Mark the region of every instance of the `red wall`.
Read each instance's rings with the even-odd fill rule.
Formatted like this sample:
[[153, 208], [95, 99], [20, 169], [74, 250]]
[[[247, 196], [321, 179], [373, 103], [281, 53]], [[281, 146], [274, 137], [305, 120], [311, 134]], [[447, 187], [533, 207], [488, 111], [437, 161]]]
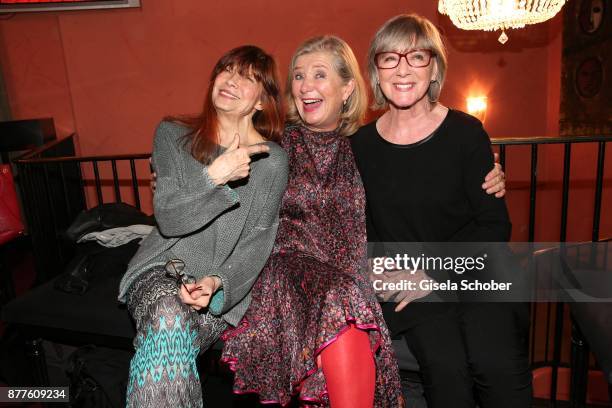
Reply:
[[[59, 134], [79, 133], [78, 147], [81, 154], [150, 152], [152, 131], [162, 116], [171, 113], [198, 112], [209, 72], [220, 55], [231, 47], [247, 43], [257, 44], [275, 55], [284, 76], [290, 55], [300, 42], [312, 35], [331, 33], [341, 36], [351, 44], [360, 62], [364, 61], [368, 43], [375, 30], [389, 17], [404, 12], [416, 12], [433, 20], [446, 33], [450, 65], [442, 102], [452, 107], [465, 109], [465, 97], [478, 93], [488, 96], [489, 106], [485, 125], [492, 137], [557, 135], [561, 47], [561, 21], [559, 17], [547, 23], [508, 32], [510, 41], [503, 46], [496, 41], [499, 33], [469, 32], [456, 29], [447, 18], [437, 13], [437, 1], [386, 0], [367, 7], [350, 0], [313, 0], [305, 4], [278, 0], [259, 0], [228, 2], [203, 2], [199, 0], [144, 0], [142, 9], [17, 14], [0, 22], [0, 55], [13, 118], [54, 117]], [[526, 239], [526, 200], [524, 182], [528, 180], [528, 154], [509, 154], [508, 164], [511, 192], [508, 198], [515, 226], [515, 239]], [[539, 199], [538, 217], [544, 217], [538, 235], [540, 239], [557, 239], [553, 222], [544, 219], [561, 204], [555, 194]], [[544, 151], [540, 161], [540, 174], [543, 181], [560, 172], [559, 151]], [[593, 178], [594, 155], [587, 152], [577, 157], [575, 167], [579, 177]], [[585, 187], [579, 200], [580, 222], [587, 219], [589, 190]], [[558, 188], [548, 182], [541, 186], [544, 191]], [[590, 238], [581, 231], [577, 231], [574, 239]], [[612, 233], [612, 222], [606, 222], [605, 228]]]

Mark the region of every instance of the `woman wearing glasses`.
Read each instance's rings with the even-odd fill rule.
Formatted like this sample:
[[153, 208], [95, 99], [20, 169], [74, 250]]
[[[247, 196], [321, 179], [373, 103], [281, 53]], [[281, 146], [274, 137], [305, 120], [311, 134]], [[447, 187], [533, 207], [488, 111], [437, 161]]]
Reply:
[[160, 124], [155, 135], [152, 164], [157, 175], [154, 208], [158, 227], [142, 242], [121, 283], [119, 300], [125, 301], [137, 327], [137, 335], [134, 341], [136, 352], [131, 362], [127, 401], [128, 407], [202, 407], [202, 398], [196, 363], [198, 354], [210, 346], [229, 325], [237, 325], [250, 303], [249, 292], [271, 251], [278, 226], [278, 210], [287, 180], [287, 156], [277, 143], [283, 131], [282, 107], [274, 59], [255, 46], [243, 46], [229, 51], [216, 63], [210, 80], [202, 114], [193, 118], [170, 118]]
[[[511, 226], [504, 201], [486, 194], [479, 183], [494, 163], [488, 136], [480, 121], [462, 112], [445, 107], [438, 101], [448, 65], [440, 33], [430, 21], [415, 15], [400, 15], [386, 22], [376, 34], [369, 49], [368, 64], [369, 75], [375, 98], [374, 108], [386, 110], [380, 118], [360, 129], [350, 140], [368, 198], [367, 229], [369, 242], [501, 242], [509, 240]], [[428, 408], [474, 408], [477, 402], [480, 407], [528, 407], [531, 393], [526, 344], [527, 319], [523, 304], [460, 304], [414, 302], [399, 307], [390, 303], [383, 304], [385, 319], [393, 335], [404, 335], [421, 368]], [[400, 300], [405, 293], [385, 294]]]

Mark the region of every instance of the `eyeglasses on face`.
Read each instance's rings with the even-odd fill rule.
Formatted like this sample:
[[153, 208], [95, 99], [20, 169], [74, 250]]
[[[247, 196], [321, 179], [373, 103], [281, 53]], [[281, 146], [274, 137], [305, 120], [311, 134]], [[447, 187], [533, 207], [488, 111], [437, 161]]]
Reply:
[[416, 49], [403, 53], [388, 51], [380, 52], [375, 54], [375, 63], [378, 69], [389, 69], [396, 68], [400, 62], [402, 57], [405, 58], [409, 66], [416, 68], [427, 67], [430, 63], [432, 57], [436, 55], [430, 49]]

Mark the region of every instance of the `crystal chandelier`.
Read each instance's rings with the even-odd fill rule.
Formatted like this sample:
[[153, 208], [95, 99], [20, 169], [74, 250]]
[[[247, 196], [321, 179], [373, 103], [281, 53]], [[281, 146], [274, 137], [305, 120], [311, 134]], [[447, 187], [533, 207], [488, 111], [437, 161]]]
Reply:
[[508, 40], [505, 30], [509, 28], [522, 28], [526, 25], [543, 22], [555, 16], [564, 4], [566, 0], [439, 0], [438, 9], [440, 13], [448, 15], [455, 26], [467, 30], [481, 30], [490, 31], [503, 30], [498, 40], [503, 44]]

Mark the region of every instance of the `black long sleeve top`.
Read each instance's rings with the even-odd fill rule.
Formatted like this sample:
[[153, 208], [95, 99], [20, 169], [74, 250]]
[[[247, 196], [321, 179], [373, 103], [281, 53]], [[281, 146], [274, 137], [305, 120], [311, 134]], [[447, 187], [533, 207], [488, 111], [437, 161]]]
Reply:
[[399, 145], [388, 142], [379, 135], [375, 121], [363, 127], [350, 139], [354, 154], [365, 187], [367, 199], [367, 233], [369, 242], [446, 242], [451, 241], [474, 242], [501, 242], [509, 240], [511, 227], [505, 201], [488, 194], [481, 188], [485, 176], [493, 166], [493, 157], [489, 138], [480, 121], [470, 115], [454, 110], [449, 110], [448, 114], [436, 131], [427, 138], [415, 144]]
[[[363, 127], [351, 138], [354, 156], [364, 184], [366, 195], [367, 236], [370, 243], [439, 242], [501, 242], [509, 240], [511, 229], [508, 213], [504, 200], [487, 194], [481, 187], [485, 176], [494, 165], [490, 141], [480, 121], [460, 111], [450, 110], [439, 127], [428, 137], [417, 143], [406, 145], [399, 145], [388, 142], [378, 133], [375, 121]], [[397, 334], [434, 316], [451, 312], [452, 305], [445, 303], [428, 303], [429, 296], [410, 304], [399, 313], [394, 312], [395, 302], [382, 303], [385, 320], [393, 333]]]

